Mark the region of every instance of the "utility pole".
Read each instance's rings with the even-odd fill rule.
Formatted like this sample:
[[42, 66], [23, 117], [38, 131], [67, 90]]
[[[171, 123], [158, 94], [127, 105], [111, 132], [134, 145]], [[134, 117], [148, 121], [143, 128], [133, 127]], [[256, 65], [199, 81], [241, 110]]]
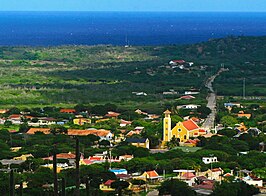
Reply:
[[80, 189], [79, 191], [80, 185], [80, 173], [79, 168], [80, 156], [79, 141], [78, 137], [76, 137], [76, 187], [75, 194], [73, 195], [78, 196], [80, 195]]
[[58, 184], [57, 169], [57, 162], [56, 151], [56, 147], [54, 144], [53, 155], [53, 167], [54, 183], [54, 196], [58, 196]]

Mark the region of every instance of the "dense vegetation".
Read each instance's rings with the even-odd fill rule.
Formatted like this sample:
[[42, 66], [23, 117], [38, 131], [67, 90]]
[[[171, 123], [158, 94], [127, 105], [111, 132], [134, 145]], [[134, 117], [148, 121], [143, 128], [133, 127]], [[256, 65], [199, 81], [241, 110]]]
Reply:
[[[161, 93], [172, 89], [181, 94], [192, 87], [200, 89], [204, 86], [204, 82], [207, 77], [217, 71], [222, 63], [231, 70], [217, 78], [215, 85], [219, 95], [241, 95], [242, 79], [246, 77], [247, 95], [266, 95], [264, 78], [265, 72], [264, 58], [266, 37], [229, 37], [224, 39], [217, 39], [202, 43], [192, 45], [151, 47], [135, 47], [95, 46], [67, 46], [42, 48], [38, 47], [0, 47], [0, 86], [1, 90], [0, 97], [0, 104], [8, 106], [16, 104], [21, 106], [28, 105], [71, 105], [79, 103], [97, 103], [114, 102], [125, 107], [136, 105], [147, 109], [161, 107], [161, 102], [171, 102], [173, 98], [177, 98], [181, 95], [166, 96]], [[168, 66], [168, 62], [174, 59], [182, 59], [196, 63], [188, 70], [182, 70]], [[148, 96], [137, 96], [131, 92], [146, 92]]]

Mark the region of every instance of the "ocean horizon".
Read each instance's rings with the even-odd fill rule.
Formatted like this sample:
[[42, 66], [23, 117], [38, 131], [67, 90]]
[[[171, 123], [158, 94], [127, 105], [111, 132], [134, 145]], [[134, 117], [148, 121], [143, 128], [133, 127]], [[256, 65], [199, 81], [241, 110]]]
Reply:
[[137, 45], [141, 46], [150, 45], [161, 45], [188, 44], [206, 41], [210, 39], [232, 36], [266, 36], [266, 12], [168, 12], [15, 12], [0, 12], [0, 46], [47, 46], [70, 45]]

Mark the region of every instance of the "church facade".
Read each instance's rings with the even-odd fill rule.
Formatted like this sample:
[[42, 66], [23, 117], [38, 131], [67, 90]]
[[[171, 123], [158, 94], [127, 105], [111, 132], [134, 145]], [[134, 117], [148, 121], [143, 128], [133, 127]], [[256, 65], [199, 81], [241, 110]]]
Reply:
[[190, 119], [186, 121], [182, 122], [178, 122], [172, 129], [171, 117], [171, 113], [168, 109], [164, 112], [165, 116], [163, 122], [163, 144], [170, 141], [174, 137], [178, 139], [178, 141], [184, 143], [188, 141], [189, 139], [197, 137], [206, 133], [205, 130], [200, 129], [200, 128], [194, 121]]

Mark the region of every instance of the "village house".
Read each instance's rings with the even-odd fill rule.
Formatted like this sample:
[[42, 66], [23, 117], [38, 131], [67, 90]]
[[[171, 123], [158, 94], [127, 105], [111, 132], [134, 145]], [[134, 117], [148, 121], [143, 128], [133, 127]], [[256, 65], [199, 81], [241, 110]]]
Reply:
[[28, 125], [31, 126], [47, 126], [56, 124], [56, 119], [47, 117], [39, 117], [38, 119], [37, 117], [37, 122], [28, 122]]
[[218, 162], [217, 157], [202, 157], [202, 161], [206, 164], [214, 163]]
[[73, 120], [73, 124], [80, 125], [81, 126], [85, 124], [91, 124], [91, 119], [80, 117], [78, 118], [74, 118]]
[[125, 141], [130, 144], [137, 147], [141, 147], [149, 149], [149, 139], [147, 138], [127, 138]]
[[75, 114], [76, 112], [76, 110], [74, 109], [62, 109], [61, 108], [60, 113]]
[[220, 182], [222, 180], [224, 171], [220, 168], [215, 168], [213, 169], [208, 169], [207, 171], [201, 172], [198, 173], [199, 176], [204, 176], [211, 180], [219, 181]]
[[245, 118], [250, 119], [251, 118], [251, 114], [244, 113], [244, 111], [239, 111], [239, 113], [237, 115], [238, 118]]
[[107, 181], [99, 185], [99, 189], [104, 192], [111, 192], [115, 191], [115, 189], [111, 187], [111, 185], [114, 181], [115, 183], [115, 180], [107, 180]]
[[157, 172], [154, 170], [150, 171], [145, 171], [142, 175], [134, 177], [132, 178], [135, 179], [146, 181], [157, 181], [162, 179], [162, 176], [159, 176]]
[[18, 157], [15, 157], [12, 159], [16, 160], [20, 160], [25, 161], [29, 158], [33, 158], [35, 157], [31, 154], [24, 154]]
[[121, 119], [120, 122], [120, 127], [130, 126], [132, 123], [132, 121], [128, 121]]
[[116, 112], [109, 111], [105, 116], [109, 118], [116, 118], [114, 119], [118, 118], [119, 115], [120, 117], [120, 113], [116, 113]]
[[195, 99], [195, 97], [191, 95], [186, 95], [182, 96], [178, 99], [190, 100], [191, 99]]

